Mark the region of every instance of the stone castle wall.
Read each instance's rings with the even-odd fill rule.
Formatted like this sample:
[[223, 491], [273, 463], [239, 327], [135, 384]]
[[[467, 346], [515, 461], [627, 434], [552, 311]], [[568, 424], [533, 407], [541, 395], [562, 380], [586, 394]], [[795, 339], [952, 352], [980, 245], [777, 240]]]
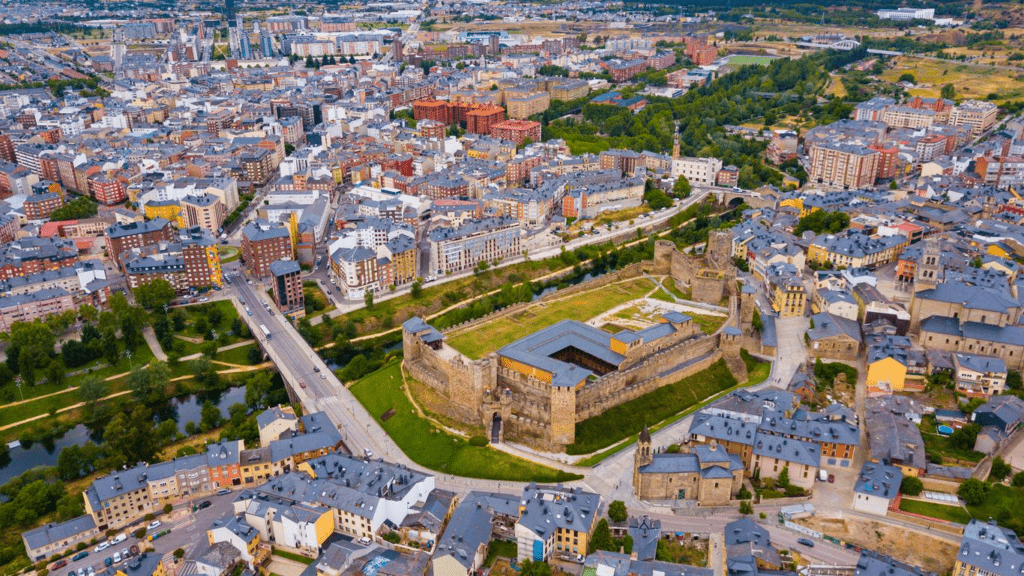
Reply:
[[[727, 355], [736, 364], [739, 348], [722, 342], [723, 334], [703, 335], [695, 325], [669, 343], [661, 342], [630, 354], [623, 370], [607, 374], [588, 383], [580, 390], [554, 388], [548, 383], [500, 366], [495, 353], [479, 360], [472, 360], [445, 344], [437, 351], [409, 333], [403, 333], [404, 364], [411, 377], [426, 384], [436, 394], [419, 399], [431, 411], [473, 426], [488, 426], [499, 405], [504, 438], [547, 449], [559, 449], [574, 441], [576, 423], [705, 369]], [[654, 261], [635, 263], [591, 281], [564, 288], [544, 297], [540, 301], [556, 300], [648, 273], [670, 274], [679, 281], [685, 273], [690, 280], [708, 262], [678, 252], [671, 242], [657, 241]], [[476, 326], [510, 316], [537, 303], [531, 302], [511, 306], [482, 318], [449, 328], [443, 332], [471, 330]], [[734, 299], [725, 327], [736, 324], [739, 307]], [[735, 272], [724, 275], [734, 284]], [[726, 283], [722, 292], [733, 292]]]

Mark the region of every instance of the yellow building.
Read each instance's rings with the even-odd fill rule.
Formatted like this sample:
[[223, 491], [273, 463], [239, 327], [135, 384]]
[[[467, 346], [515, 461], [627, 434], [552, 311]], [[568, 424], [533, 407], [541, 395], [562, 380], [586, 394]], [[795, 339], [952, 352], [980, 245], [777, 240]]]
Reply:
[[519, 519], [515, 526], [519, 560], [536, 559], [548, 560], [553, 556], [587, 554], [589, 536], [596, 524], [600, 499], [599, 495], [576, 489], [537, 486], [532, 484], [524, 490], [519, 509]]
[[804, 205], [803, 198], [799, 197], [785, 198], [779, 202], [779, 208], [787, 207], [796, 208], [799, 212], [799, 216], [803, 217], [819, 208], [815, 206], [812, 206], [805, 210]]
[[174, 222], [179, 229], [184, 228], [185, 224], [182, 214], [182, 210], [179, 202], [172, 200], [164, 201], [151, 201], [143, 206], [143, 212], [146, 219], [151, 220], [157, 218], [163, 218], [169, 221]]
[[892, 357], [885, 357], [868, 364], [866, 380], [869, 394], [873, 393], [884, 393], [903, 392], [907, 373], [907, 367]]

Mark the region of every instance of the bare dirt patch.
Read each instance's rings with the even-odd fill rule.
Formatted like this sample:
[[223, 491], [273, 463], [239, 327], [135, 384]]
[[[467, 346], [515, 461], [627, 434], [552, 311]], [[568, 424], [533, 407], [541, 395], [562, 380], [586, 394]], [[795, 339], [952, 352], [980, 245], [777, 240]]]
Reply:
[[941, 574], [951, 569], [959, 546], [946, 540], [935, 538], [917, 531], [911, 532], [901, 527], [893, 526], [879, 522], [856, 519], [837, 519], [812, 517], [798, 520], [796, 522], [823, 533], [891, 556], [898, 560]]

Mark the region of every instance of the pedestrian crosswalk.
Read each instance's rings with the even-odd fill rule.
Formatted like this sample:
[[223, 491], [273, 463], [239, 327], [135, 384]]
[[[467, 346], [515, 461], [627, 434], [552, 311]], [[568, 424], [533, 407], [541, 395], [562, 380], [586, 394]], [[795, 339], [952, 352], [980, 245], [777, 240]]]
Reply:
[[176, 573], [179, 576], [192, 576], [199, 573], [195, 561], [190, 560], [182, 563]]

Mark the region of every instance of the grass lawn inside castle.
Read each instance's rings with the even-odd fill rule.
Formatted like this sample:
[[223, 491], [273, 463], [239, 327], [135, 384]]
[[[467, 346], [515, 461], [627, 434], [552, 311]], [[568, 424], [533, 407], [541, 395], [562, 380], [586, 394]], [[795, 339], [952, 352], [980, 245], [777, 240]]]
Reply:
[[632, 280], [582, 292], [565, 298], [536, 304], [509, 316], [501, 317], [487, 323], [449, 334], [447, 339], [448, 345], [473, 359], [478, 359], [527, 335], [566, 319], [584, 322], [625, 303], [642, 298], [655, 291], [662, 292], [650, 279], [637, 278]]
[[399, 361], [393, 363], [363, 378], [351, 387], [353, 394], [382, 425], [386, 432], [413, 461], [422, 466], [443, 473], [475, 478], [516, 481], [561, 482], [577, 479], [581, 477], [530, 462], [486, 446], [474, 446], [466, 439], [446, 432], [427, 419], [419, 416], [402, 388], [402, 377]]

